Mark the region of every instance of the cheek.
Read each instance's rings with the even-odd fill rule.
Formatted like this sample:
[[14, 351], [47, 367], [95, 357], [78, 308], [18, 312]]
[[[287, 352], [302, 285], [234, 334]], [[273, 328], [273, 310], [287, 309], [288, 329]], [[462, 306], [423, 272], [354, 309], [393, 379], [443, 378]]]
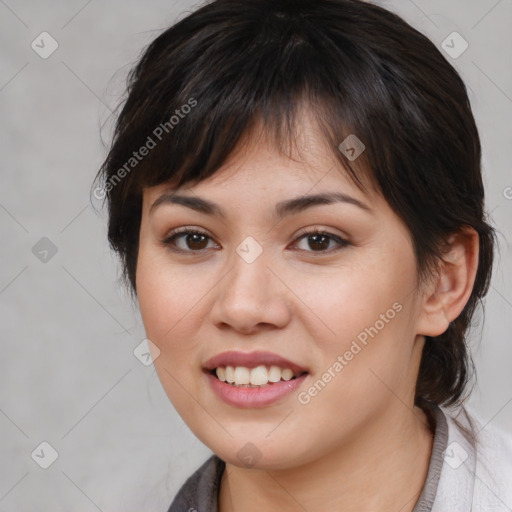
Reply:
[[165, 252], [159, 251], [141, 243], [137, 266], [137, 294], [140, 310], [147, 336], [160, 350], [162, 355], [167, 356], [172, 354], [172, 358], [165, 357], [169, 360], [176, 360], [180, 353], [189, 351], [193, 348], [193, 344], [177, 343], [181, 336], [182, 340], [193, 315], [194, 306], [204, 294], [204, 290], [194, 285], [194, 281], [184, 272], [179, 272], [177, 267], [170, 266], [165, 257]]
[[[321, 433], [310, 433], [319, 440], [317, 445], [327, 450], [336, 440], [351, 435], [363, 425], [371, 424], [374, 418], [398, 401], [397, 396], [405, 399], [414, 383], [411, 373], [411, 342], [414, 337], [409, 319], [410, 305], [404, 301], [398, 302], [399, 294], [382, 292], [387, 288], [378, 289], [374, 284], [374, 294], [362, 291], [349, 293], [351, 288], [340, 288], [337, 295], [324, 300], [325, 309], [319, 309], [325, 316], [335, 335], [324, 329], [325, 335], [316, 339], [317, 347], [322, 355], [322, 363], [318, 371], [297, 397], [296, 418], [315, 418], [314, 423]], [[298, 420], [297, 432], [301, 432], [303, 428]]]
[[[406, 382], [410, 383], [411, 355], [415, 335], [414, 328], [414, 314], [415, 266], [413, 253], [406, 253], [400, 258], [392, 251], [371, 256], [367, 261], [342, 269], [334, 275], [322, 278], [312, 277], [303, 282], [298, 293], [306, 297], [317, 317], [315, 324], [316, 341], [322, 355], [322, 369], [316, 379], [329, 380], [323, 402], [329, 404], [328, 409], [334, 414], [338, 406], [350, 410], [368, 405], [390, 395], [385, 383], [395, 390]], [[329, 371], [337, 376], [332, 378], [324, 373]], [[309, 328], [313, 333], [313, 322]]]
[[348, 349], [350, 342], [358, 337], [362, 341], [377, 329], [381, 335], [396, 330], [403, 322], [403, 318], [411, 313], [411, 301], [414, 295], [415, 285], [415, 270], [414, 261], [411, 254], [398, 259], [396, 254], [373, 254], [369, 253], [365, 260], [320, 274], [303, 276], [299, 279], [299, 271], [296, 277], [294, 291], [298, 297], [304, 299], [304, 304], [310, 307], [316, 321], [317, 331], [323, 345], [328, 351]]
[[137, 269], [137, 293], [141, 315], [147, 337], [157, 346], [160, 352], [158, 357], [154, 360], [154, 365], [166, 394], [184, 420], [190, 425], [194, 425], [194, 418], [201, 417], [204, 413], [196, 400], [191, 400], [191, 396], [198, 397], [199, 389], [198, 371], [200, 344], [194, 333], [197, 330], [200, 300], [204, 293], [201, 283], [173, 267], [155, 251], [141, 246]]

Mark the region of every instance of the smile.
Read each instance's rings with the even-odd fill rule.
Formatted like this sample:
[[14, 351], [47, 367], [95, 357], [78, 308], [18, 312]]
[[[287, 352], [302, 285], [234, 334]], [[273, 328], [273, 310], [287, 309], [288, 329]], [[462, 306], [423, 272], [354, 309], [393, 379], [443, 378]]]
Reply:
[[289, 381], [301, 376], [304, 372], [294, 372], [289, 368], [283, 368], [273, 365], [269, 367], [261, 365], [254, 368], [249, 368], [241, 366], [220, 366], [211, 372], [221, 381], [235, 386], [250, 387], [260, 387], [276, 383], [282, 381]]

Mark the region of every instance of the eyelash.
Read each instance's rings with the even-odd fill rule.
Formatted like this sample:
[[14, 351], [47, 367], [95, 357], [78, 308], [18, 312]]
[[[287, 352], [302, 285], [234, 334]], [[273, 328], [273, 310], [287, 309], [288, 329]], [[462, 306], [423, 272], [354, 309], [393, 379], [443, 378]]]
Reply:
[[[198, 253], [203, 253], [207, 249], [195, 250], [185, 250], [177, 248], [174, 244], [174, 241], [178, 238], [183, 236], [196, 234], [204, 236], [211, 239], [209, 235], [201, 230], [188, 228], [181, 228], [174, 231], [162, 241], [162, 245], [174, 252], [183, 254]], [[335, 250], [317, 251], [301, 251], [315, 253], [322, 255], [335, 253], [352, 244], [348, 240], [344, 239], [339, 236], [332, 233], [315, 228], [312, 229], [304, 229], [294, 242], [295, 243], [304, 238], [316, 235], [323, 235], [338, 243], [339, 247]]]

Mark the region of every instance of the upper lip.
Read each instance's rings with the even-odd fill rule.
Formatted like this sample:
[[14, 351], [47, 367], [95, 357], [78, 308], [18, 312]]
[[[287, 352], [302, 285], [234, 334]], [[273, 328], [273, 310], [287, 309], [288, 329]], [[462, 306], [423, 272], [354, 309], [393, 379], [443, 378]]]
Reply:
[[218, 354], [205, 362], [204, 367], [205, 370], [210, 371], [221, 366], [226, 366], [254, 368], [261, 365], [268, 366], [277, 366], [281, 368], [289, 368], [295, 373], [300, 373], [307, 372], [306, 369], [291, 361], [285, 358], [273, 353], [262, 351], [256, 351], [248, 353], [237, 351], [227, 351]]

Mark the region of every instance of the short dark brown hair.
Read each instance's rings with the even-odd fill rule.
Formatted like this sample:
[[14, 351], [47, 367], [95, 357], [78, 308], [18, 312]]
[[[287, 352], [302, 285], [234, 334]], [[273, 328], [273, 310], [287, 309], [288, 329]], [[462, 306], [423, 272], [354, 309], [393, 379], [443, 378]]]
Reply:
[[[128, 77], [127, 98], [117, 119], [112, 146], [97, 178], [101, 181], [100, 195], [108, 202], [109, 219], [108, 236], [112, 248], [120, 254], [125, 280], [136, 294], [136, 274], [143, 187], [169, 182], [179, 186], [191, 182], [196, 183], [214, 174], [237, 146], [257, 126], [263, 126], [278, 148], [294, 137], [294, 122], [299, 121], [301, 107], [309, 106], [331, 151], [361, 188], [368, 184], [377, 188], [411, 232], [420, 276], [429, 275], [443, 256], [443, 243], [448, 236], [470, 225], [479, 234], [479, 264], [472, 294], [464, 309], [441, 336], [426, 339], [416, 389], [416, 404], [452, 405], [461, 401], [473, 367], [465, 336], [476, 306], [487, 293], [492, 272], [494, 231], [485, 218], [479, 136], [464, 83], [453, 67], [430, 40], [396, 15], [371, 3], [355, 0], [213, 0], [181, 20], [159, 35], [146, 49]], [[339, 150], [339, 144], [352, 133], [365, 144], [365, 151], [353, 162]]]

